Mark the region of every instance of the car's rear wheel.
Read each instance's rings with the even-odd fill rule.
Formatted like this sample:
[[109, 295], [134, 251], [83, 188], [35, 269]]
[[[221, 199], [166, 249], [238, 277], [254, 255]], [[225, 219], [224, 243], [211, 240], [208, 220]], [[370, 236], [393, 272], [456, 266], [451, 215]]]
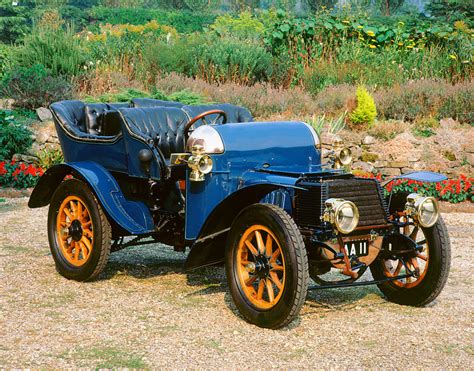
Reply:
[[280, 328], [290, 323], [298, 314], [305, 300], [308, 286], [308, 264], [305, 246], [301, 235], [296, 225], [290, 216], [283, 210], [277, 206], [264, 204], [255, 204], [244, 209], [233, 224], [229, 235], [226, 254], [226, 271], [232, 297], [238, 309], [246, 320], [261, 327], [274, 328]]
[[70, 179], [61, 183], [55, 192], [51, 201], [48, 216], [48, 236], [51, 250], [56, 266], [57, 271], [66, 278], [81, 281], [91, 280], [101, 273], [107, 262], [111, 247], [111, 227], [99, 203], [87, 184], [77, 179]]

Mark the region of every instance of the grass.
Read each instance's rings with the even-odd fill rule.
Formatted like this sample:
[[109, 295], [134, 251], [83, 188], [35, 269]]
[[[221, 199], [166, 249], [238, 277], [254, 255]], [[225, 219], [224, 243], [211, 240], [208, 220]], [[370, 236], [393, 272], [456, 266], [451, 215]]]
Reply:
[[115, 347], [107, 347], [99, 347], [83, 348], [73, 353], [64, 353], [59, 356], [60, 358], [67, 359], [71, 358], [75, 361], [79, 361], [80, 365], [89, 365], [94, 362], [96, 363], [95, 368], [98, 369], [115, 369], [120, 368], [143, 369], [148, 367], [144, 360], [139, 356], [128, 351], [127, 350]]

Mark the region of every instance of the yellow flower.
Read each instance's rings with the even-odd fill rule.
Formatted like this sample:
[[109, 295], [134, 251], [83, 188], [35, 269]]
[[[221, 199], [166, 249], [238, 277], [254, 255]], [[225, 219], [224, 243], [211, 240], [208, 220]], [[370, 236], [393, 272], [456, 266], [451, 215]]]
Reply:
[[372, 31], [367, 31], [367, 35], [371, 36], [372, 37], [376, 36], [374, 35], [376, 34]]
[[404, 26], [406, 24], [404, 22], [400, 21], [397, 23], [401, 26]]
[[454, 60], [457, 60], [457, 56], [453, 54], [450, 54], [449, 57]]
[[376, 48], [376, 45], [371, 44], [370, 43], [369, 48], [374, 49]]
[[402, 42], [398, 42], [398, 44], [399, 46], [403, 46], [403, 43]]
[[364, 27], [360, 25], [356, 27], [359, 29], [362, 29]]
[[342, 23], [346, 24], [350, 24], [351, 23], [347, 20], [343, 20]]

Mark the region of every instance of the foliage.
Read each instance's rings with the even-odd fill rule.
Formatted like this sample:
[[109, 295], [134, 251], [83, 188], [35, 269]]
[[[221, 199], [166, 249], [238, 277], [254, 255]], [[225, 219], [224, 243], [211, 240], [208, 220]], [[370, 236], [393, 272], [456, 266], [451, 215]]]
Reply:
[[356, 99], [357, 107], [349, 116], [351, 123], [357, 128], [371, 127], [374, 123], [375, 119], [377, 115], [376, 106], [373, 98], [364, 86], [358, 86], [356, 94]]
[[407, 129], [407, 125], [403, 121], [393, 120], [389, 120], [387, 121], [383, 121], [379, 122], [375, 125], [369, 129], [368, 133], [376, 138], [380, 139], [384, 141], [388, 141], [394, 138], [399, 134], [403, 133]]
[[33, 165], [25, 165], [25, 163], [18, 163], [14, 161], [8, 162], [2, 161], [4, 162], [0, 162], [0, 188], [5, 186], [12, 187], [18, 189], [30, 188], [35, 186], [39, 179], [44, 173], [43, 169], [36, 167]]
[[175, 101], [180, 102], [186, 105], [195, 105], [204, 104], [208, 102], [200, 95], [193, 92], [188, 89], [186, 89], [174, 93], [169, 96], [168, 99], [172, 101]]
[[9, 0], [0, 0], [0, 42], [9, 44], [14, 42], [25, 35], [28, 31], [31, 23], [30, 15], [33, 5], [33, 1], [23, 1], [19, 4], [15, 5], [13, 1]]
[[[464, 201], [474, 201], [474, 179], [461, 174], [458, 179], [451, 179], [436, 183], [428, 183], [407, 179], [395, 179], [389, 182], [385, 186], [385, 195], [387, 196], [391, 193], [419, 193], [427, 196], [431, 196], [441, 200], [453, 203], [458, 203]], [[384, 178], [379, 174], [375, 175], [375, 174], [364, 172], [358, 172], [357, 176], [371, 178], [376, 178], [380, 181]]]
[[15, 153], [24, 153], [28, 150], [32, 143], [31, 132], [24, 126], [18, 123], [15, 119], [12, 111], [0, 110], [0, 160], [10, 160]]
[[438, 119], [451, 117], [456, 119], [462, 123], [471, 124], [474, 122], [474, 99], [473, 95], [474, 81], [468, 81], [454, 85], [445, 82], [434, 80], [418, 80], [405, 84], [398, 84], [391, 88], [381, 89], [374, 94], [376, 104], [380, 116], [386, 119], [394, 119], [408, 121], [414, 121], [423, 117], [434, 117]]
[[318, 134], [321, 134], [325, 127], [329, 134], [337, 134], [345, 128], [345, 122], [347, 114], [347, 111], [335, 118], [327, 118], [325, 113], [321, 116], [314, 115], [304, 120], [313, 127]]
[[46, 148], [39, 152], [38, 157], [37, 165], [41, 168], [43, 169], [47, 169], [53, 166], [61, 163], [65, 161], [64, 160], [61, 150], [56, 148]]
[[14, 99], [15, 106], [33, 110], [39, 107], [46, 106], [56, 101], [73, 98], [73, 88], [71, 84], [61, 77], [55, 77], [50, 75], [43, 65], [37, 64], [30, 68], [20, 67], [8, 72], [4, 77], [0, 86], [0, 95]]
[[418, 136], [424, 137], [428, 137], [432, 136], [436, 134], [435, 129], [439, 127], [440, 126], [439, 121], [432, 117], [421, 117], [416, 120], [415, 123], [413, 130], [413, 133]]
[[[353, 51], [357, 52], [360, 56], [356, 61], [366, 55], [374, 59], [393, 61], [405, 67], [411, 67], [409, 63], [405, 64], [404, 59], [419, 61], [424, 54], [436, 53], [441, 49], [443, 58], [430, 69], [438, 68], [429, 76], [440, 75], [454, 81], [471, 78], [472, 70], [471, 54], [473, 49], [472, 40], [472, 30], [468, 24], [462, 27], [444, 22], [427, 21], [419, 17], [408, 18], [404, 21], [371, 19], [367, 17], [360, 17], [356, 14], [320, 12], [315, 17], [295, 18], [280, 10], [277, 21], [267, 33], [265, 41], [274, 55], [285, 55], [291, 62], [293, 69], [289, 71], [293, 81], [300, 81], [307, 69], [314, 65], [324, 61], [334, 63], [354, 60]], [[378, 63], [370, 63], [373, 69]]]
[[130, 8], [118, 8], [96, 7], [91, 10], [90, 15], [94, 21], [101, 23], [106, 22], [112, 24], [130, 24], [137, 25], [144, 24], [153, 20], [163, 25], [171, 26], [181, 33], [189, 33], [203, 31], [204, 28], [214, 22], [217, 16], [208, 12], [192, 12], [188, 10], [174, 11], [159, 9], [142, 8], [136, 7]]
[[76, 76], [82, 72], [87, 60], [87, 54], [80, 38], [77, 37], [70, 26], [63, 27], [63, 22], [57, 12], [45, 12], [40, 20], [34, 27], [31, 34], [25, 37], [24, 44], [18, 51], [16, 58], [16, 64], [19, 66], [29, 68], [41, 63], [53, 77], [63, 76], [68, 77]]
[[246, 10], [235, 17], [229, 14], [226, 14], [218, 17], [210, 27], [213, 30], [220, 36], [225, 36], [227, 37], [232, 36], [241, 39], [258, 39], [263, 35], [265, 28], [263, 22]]
[[12, 50], [13, 48], [6, 45], [0, 43], [0, 80], [3, 76], [4, 72], [5, 72], [10, 68], [11, 64], [11, 58]]

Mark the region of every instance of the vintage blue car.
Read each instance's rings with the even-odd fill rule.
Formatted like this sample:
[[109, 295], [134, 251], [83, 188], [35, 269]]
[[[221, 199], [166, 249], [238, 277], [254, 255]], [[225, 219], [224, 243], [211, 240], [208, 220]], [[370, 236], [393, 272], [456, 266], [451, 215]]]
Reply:
[[[43, 176], [31, 195], [29, 206], [33, 208], [49, 205], [48, 232], [50, 247], [58, 272], [66, 278], [81, 281], [93, 280], [103, 270], [111, 252], [133, 245], [161, 242], [179, 251], [190, 250], [185, 263], [186, 270], [224, 262], [231, 295], [242, 316], [248, 321], [262, 327], [277, 328], [287, 325], [297, 316], [306, 298], [307, 290], [377, 284], [388, 300], [402, 304], [421, 306], [434, 300], [445, 285], [450, 265], [450, 241], [435, 199], [416, 194], [394, 194], [386, 198], [378, 180], [355, 177], [339, 168], [350, 161], [350, 152], [339, 145], [332, 151], [330, 163], [322, 164], [320, 139], [312, 127], [302, 122], [255, 122], [247, 109], [227, 104], [199, 106], [185, 106], [179, 103], [149, 99], [135, 99], [131, 103], [105, 104], [87, 104], [80, 101], [64, 101], [52, 104], [51, 108], [66, 163], [51, 167]], [[416, 180], [438, 182], [445, 177], [425, 171], [402, 176]], [[373, 277], [369, 280], [357, 281], [369, 267]], [[310, 276], [316, 283], [309, 286]]]

